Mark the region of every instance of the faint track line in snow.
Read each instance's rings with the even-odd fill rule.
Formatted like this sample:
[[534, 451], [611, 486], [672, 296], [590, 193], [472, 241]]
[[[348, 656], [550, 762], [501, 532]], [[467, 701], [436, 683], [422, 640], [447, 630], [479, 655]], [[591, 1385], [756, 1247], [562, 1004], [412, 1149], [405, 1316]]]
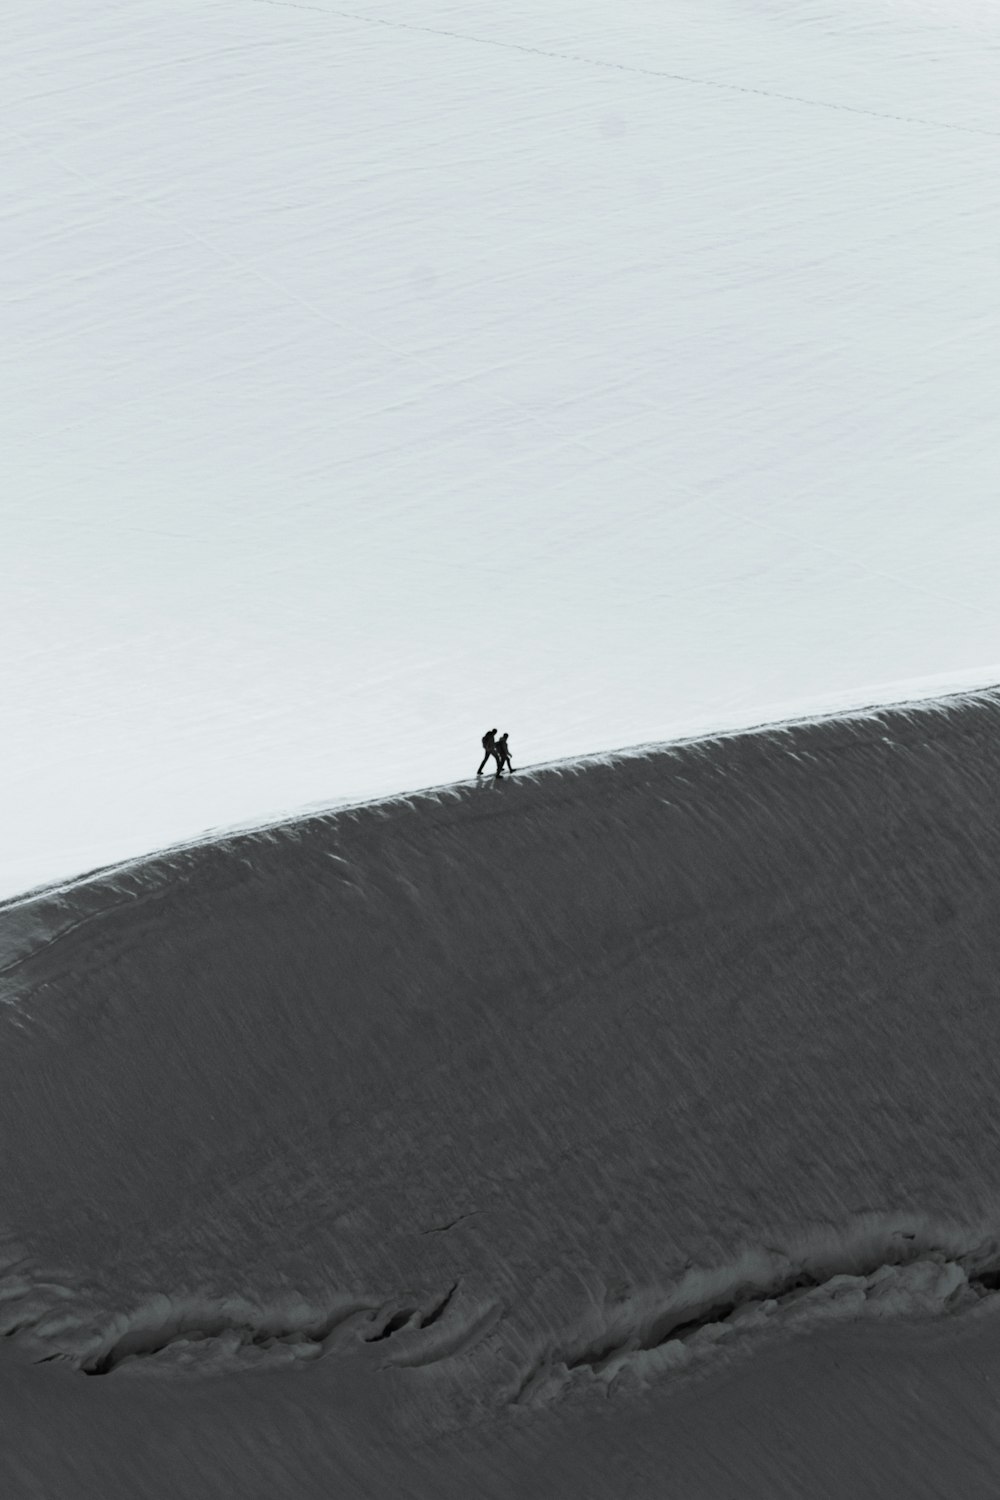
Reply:
[[496, 38], [483, 37], [468, 33], [357, 13], [310, 3], [305, 0], [251, 0], [275, 8], [303, 10], [368, 25], [462, 41], [531, 56], [537, 56], [690, 85], [836, 111], [877, 119], [916, 125], [926, 128], [953, 131], [1000, 140], [1000, 130], [897, 113], [719, 80], [626, 63], [621, 63], [570, 52], [564, 52]]

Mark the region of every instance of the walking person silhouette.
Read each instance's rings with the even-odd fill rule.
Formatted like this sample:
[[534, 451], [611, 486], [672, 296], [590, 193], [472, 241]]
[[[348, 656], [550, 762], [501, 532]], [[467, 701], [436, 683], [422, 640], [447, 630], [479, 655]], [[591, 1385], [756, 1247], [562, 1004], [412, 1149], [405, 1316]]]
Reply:
[[476, 775], [481, 775], [488, 760], [493, 756], [497, 761], [498, 768], [500, 764], [495, 745], [497, 730], [493, 728], [484, 734], [481, 741], [484, 751], [484, 756]]
[[496, 777], [500, 778], [505, 767], [512, 775], [514, 771], [508, 746], [508, 733], [504, 732], [502, 736], [495, 743], [494, 755], [497, 761]]

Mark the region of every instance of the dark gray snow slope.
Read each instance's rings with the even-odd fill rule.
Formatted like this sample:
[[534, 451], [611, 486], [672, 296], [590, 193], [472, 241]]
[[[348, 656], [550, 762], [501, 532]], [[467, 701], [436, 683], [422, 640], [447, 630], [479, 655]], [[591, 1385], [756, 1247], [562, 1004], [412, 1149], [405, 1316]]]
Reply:
[[608, 1497], [985, 1496], [1000, 1491], [1000, 1296], [1000, 705], [988, 696], [674, 747], [355, 809], [158, 856], [0, 909], [0, 1132], [4, 1169], [0, 1269], [0, 1476], [7, 1496]]

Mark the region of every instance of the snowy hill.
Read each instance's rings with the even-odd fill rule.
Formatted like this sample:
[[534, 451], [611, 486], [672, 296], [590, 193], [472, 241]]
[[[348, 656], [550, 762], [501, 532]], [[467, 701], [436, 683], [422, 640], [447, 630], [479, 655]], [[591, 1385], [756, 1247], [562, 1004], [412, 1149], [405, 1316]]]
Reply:
[[469, 773], [482, 728], [500, 720], [526, 762], [543, 760], [998, 678], [995, 347], [1000, 24], [994, 6], [901, 0], [734, 4], [724, 0], [513, 3], [376, 0], [344, 8], [318, 0], [10, 0], [5, 10], [4, 181], [3, 497], [1, 891], [11, 893], [239, 821], [452, 780]]
[[684, 1496], [988, 1495], [998, 1461], [987, 1380], [996, 1378], [1000, 1207], [996, 1186], [1000, 941], [1000, 705], [989, 697], [704, 742], [342, 812], [135, 864], [3, 909], [0, 1081], [5, 1168], [2, 1399], [7, 1494], [171, 1496]]
[[[993, 692], [746, 733], [747, 726], [997, 683], [996, 379], [1000, 22], [993, 6], [920, 0], [588, 0], [362, 0], [10, 0], [4, 14], [2, 454], [0, 897], [0, 1492], [16, 1500], [939, 1500], [996, 1500], [1000, 1229], [996, 1100], [1000, 1083], [1000, 703]], [[509, 730], [519, 776], [469, 783], [486, 725]]]

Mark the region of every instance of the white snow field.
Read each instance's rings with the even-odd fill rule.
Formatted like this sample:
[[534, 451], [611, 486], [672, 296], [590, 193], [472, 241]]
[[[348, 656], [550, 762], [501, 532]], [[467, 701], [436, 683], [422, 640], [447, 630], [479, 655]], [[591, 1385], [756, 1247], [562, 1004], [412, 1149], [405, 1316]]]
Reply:
[[1000, 679], [997, 524], [1000, 14], [974, 0], [603, 0], [374, 0], [345, 7], [311, 0], [6, 0], [2, 33], [2, 542], [0, 693], [4, 709], [0, 891], [10, 893], [235, 823], [467, 777], [487, 725], [510, 729], [516, 764]]
[[18, 1500], [796, 1500], [995, 1500], [1000, 1474], [1000, 1004], [1000, 696], [753, 734], [333, 813], [138, 862], [0, 909], [0, 1493]]

